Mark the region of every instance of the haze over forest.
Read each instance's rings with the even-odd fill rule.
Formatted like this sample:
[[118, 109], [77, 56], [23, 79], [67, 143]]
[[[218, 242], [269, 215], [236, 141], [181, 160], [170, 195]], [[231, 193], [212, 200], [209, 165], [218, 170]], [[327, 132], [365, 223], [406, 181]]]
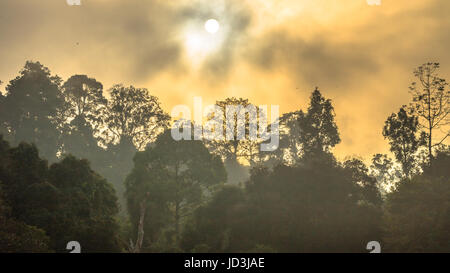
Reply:
[[[1, 34], [0, 47], [0, 80], [7, 81], [14, 77], [27, 60], [40, 61], [64, 79], [76, 74], [92, 75], [108, 89], [118, 82], [147, 88], [160, 99], [167, 112], [176, 104], [192, 105], [193, 96], [202, 96], [207, 105], [231, 96], [248, 98], [255, 105], [266, 104], [280, 105], [281, 113], [294, 111], [307, 104], [311, 90], [318, 86], [326, 97], [333, 99], [343, 141], [334, 149], [339, 158], [351, 155], [367, 157], [379, 152], [388, 152], [389, 147], [379, 134], [385, 117], [409, 101], [408, 86], [411, 81], [413, 68], [425, 62], [440, 62], [442, 75], [450, 75], [449, 36], [450, 20], [447, 15], [450, 5], [447, 0], [414, 0], [382, 1], [382, 6], [368, 6], [365, 0], [323, 0], [311, 1], [283, 0], [279, 1], [265, 0], [223, 0], [207, 1], [199, 0], [161, 1], [85, 0], [81, 6], [68, 6], [65, 0], [53, 1], [4, 0], [0, 2]], [[203, 29], [203, 23], [210, 18], [217, 18], [221, 24], [220, 42], [204, 54], [204, 49], [190, 46], [188, 41]]]
[[[450, 86], [450, 38], [449, 0], [382, 1], [381, 6], [369, 6], [365, 0], [283, 0], [151, 1], [86, 0], [79, 6], [70, 6], [64, 1], [2, 0], [0, 8], [0, 252], [67, 252], [66, 243], [77, 240], [85, 252], [365, 252], [368, 241], [379, 241], [384, 252], [450, 252]], [[213, 104], [225, 118], [230, 106], [280, 105], [279, 130], [268, 123], [267, 132], [276, 133], [279, 144], [275, 150], [263, 151], [264, 138], [250, 139], [251, 115], [243, 110], [244, 139], [238, 139], [238, 128], [231, 128], [232, 139], [175, 140], [171, 128], [179, 117], [171, 115], [174, 105], [186, 104], [194, 112], [193, 97], [202, 97], [203, 106]], [[226, 131], [228, 124], [207, 117], [214, 130]], [[206, 130], [206, 122], [193, 124]], [[262, 119], [265, 114], [258, 110], [256, 119]]]

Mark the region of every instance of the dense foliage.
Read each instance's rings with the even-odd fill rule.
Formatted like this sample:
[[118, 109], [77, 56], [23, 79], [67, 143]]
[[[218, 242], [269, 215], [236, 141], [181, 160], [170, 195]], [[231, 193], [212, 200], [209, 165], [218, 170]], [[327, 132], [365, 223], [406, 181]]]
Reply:
[[[450, 150], [448, 144], [449, 91], [447, 82], [437, 74], [439, 64], [427, 63], [414, 70], [418, 81], [411, 86], [412, 102], [387, 118], [382, 131], [390, 146], [392, 155], [377, 154], [369, 161], [353, 157], [338, 161], [332, 150], [341, 140], [332, 101], [324, 96], [318, 88], [313, 91], [307, 108], [284, 114], [279, 120], [280, 148], [272, 152], [260, 152], [261, 140], [174, 140], [169, 129], [170, 117], [162, 108], [159, 100], [146, 89], [117, 84], [104, 94], [102, 83], [86, 75], [74, 75], [64, 82], [39, 62], [27, 62], [17, 77], [9, 82], [0, 97], [0, 252], [65, 252], [68, 241], [79, 241], [84, 252], [366, 252], [367, 241], [380, 241], [384, 252], [450, 252]], [[228, 98], [215, 104], [226, 115], [227, 106], [254, 106], [245, 98]], [[245, 135], [249, 132], [249, 122], [245, 120]], [[227, 124], [218, 124], [219, 128], [226, 128]]]

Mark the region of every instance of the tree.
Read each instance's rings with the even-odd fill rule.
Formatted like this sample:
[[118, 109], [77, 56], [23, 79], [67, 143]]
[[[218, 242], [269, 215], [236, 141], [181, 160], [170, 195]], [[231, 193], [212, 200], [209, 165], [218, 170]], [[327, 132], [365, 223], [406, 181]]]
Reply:
[[209, 202], [196, 209], [192, 216], [188, 221], [182, 235], [181, 246], [184, 251], [189, 252], [232, 252], [236, 253], [245, 250], [249, 250], [254, 246], [252, 241], [246, 240], [244, 232], [239, 234], [245, 228], [243, 218], [246, 217], [251, 217], [246, 209], [246, 200], [244, 190], [236, 186], [227, 185], [218, 190], [213, 196]]
[[376, 207], [380, 208], [382, 201], [380, 193], [377, 179], [371, 175], [368, 167], [364, 163], [361, 159], [354, 158], [346, 160], [343, 164], [343, 168], [349, 171], [353, 182], [359, 186], [357, 188], [360, 192], [360, 200], [364, 200], [369, 203]]
[[65, 131], [63, 142], [65, 152], [75, 155], [82, 158], [93, 159], [98, 159], [96, 154], [101, 153], [98, 143], [98, 139], [94, 136], [100, 132], [101, 125], [101, 118], [106, 108], [106, 99], [103, 95], [103, 87], [101, 83], [85, 75], [74, 75], [67, 80], [62, 86], [65, 99], [68, 105], [68, 117], [70, 123]]
[[27, 253], [50, 252], [49, 247], [48, 249], [49, 239], [44, 230], [28, 225], [11, 217], [10, 216], [10, 208], [6, 205], [0, 196], [0, 220], [2, 224], [0, 227], [0, 253]]
[[[170, 213], [165, 201], [167, 197], [164, 184], [161, 178], [159, 180], [149, 167], [148, 153], [144, 152], [137, 152], [134, 157], [134, 167], [131, 172], [127, 177], [125, 181], [125, 194], [127, 207], [130, 217], [130, 219], [133, 230], [137, 230], [137, 234], [135, 242], [130, 239], [129, 251], [133, 253], [141, 253], [144, 243], [150, 244], [156, 241], [159, 231], [165, 226], [168, 221], [166, 215]], [[144, 234], [147, 235], [144, 239]], [[148, 214], [151, 218], [147, 217]]]
[[118, 210], [116, 197], [113, 188], [101, 177], [90, 169], [89, 164], [86, 160], [78, 160], [72, 156], [67, 156], [59, 163], [55, 163], [49, 167], [46, 160], [40, 158], [37, 148], [33, 145], [22, 143], [17, 147], [11, 148], [0, 140], [0, 180], [3, 184], [5, 201], [10, 207], [9, 217], [28, 226], [32, 226], [44, 231], [49, 238], [48, 248], [58, 252], [66, 252], [66, 243], [75, 240], [82, 244], [84, 252], [96, 252], [119, 251], [120, 247], [117, 239], [118, 229], [115, 219]]
[[203, 200], [211, 191], [215, 185], [226, 181], [226, 173], [222, 162], [219, 157], [210, 154], [208, 150], [201, 141], [182, 140], [178, 141], [173, 140], [171, 133], [169, 130], [159, 136], [155, 143], [145, 151], [136, 155], [135, 160], [135, 167], [126, 180], [126, 193], [129, 211], [134, 223], [139, 223], [138, 241], [135, 245], [142, 246], [142, 236], [144, 228], [142, 226], [148, 205], [154, 203], [165, 203], [172, 216], [172, 221], [174, 228], [174, 245], [178, 247], [182, 219], [193, 212], [195, 208], [202, 204]]
[[[228, 174], [228, 183], [233, 184], [244, 182], [248, 177], [248, 168], [242, 163], [253, 166], [259, 163], [261, 159], [260, 146], [262, 139], [256, 134], [252, 136], [251, 130], [257, 129], [260, 119], [264, 119], [264, 113], [254, 105], [250, 103], [247, 99], [231, 97], [224, 100], [216, 102], [216, 107], [221, 111], [208, 115], [208, 123], [214, 123], [215, 128], [221, 128], [223, 134], [217, 136], [213, 139], [206, 139], [205, 143], [210, 150], [215, 154], [221, 157], [224, 162]], [[222, 116], [214, 116], [219, 113]]]
[[311, 95], [310, 104], [308, 111], [304, 116], [300, 112], [299, 121], [301, 130], [299, 136], [301, 144], [302, 142], [304, 154], [308, 154], [320, 152], [328, 152], [333, 147], [340, 142], [340, 138], [337, 126], [334, 120], [335, 112], [330, 99], [325, 99], [317, 88], [316, 88]]
[[[257, 126], [259, 119], [262, 118], [263, 113], [246, 99], [232, 97], [221, 101], [217, 101], [216, 104], [221, 111], [222, 115], [219, 119], [222, 124], [218, 124], [218, 127], [223, 129], [223, 139], [214, 139], [206, 142], [209, 148], [216, 154], [220, 156], [225, 162], [230, 161], [238, 161], [242, 159], [245, 160], [252, 165], [258, 161], [259, 151], [259, 140], [250, 138], [250, 129], [251, 123]], [[208, 120], [210, 121], [218, 117], [209, 116]], [[242, 136], [239, 132], [240, 128], [244, 129]], [[226, 138], [228, 131], [230, 135]]]
[[121, 204], [125, 206], [125, 199], [122, 198], [125, 191], [124, 180], [133, 167], [133, 157], [137, 151], [145, 148], [147, 144], [155, 140], [158, 134], [160, 134], [168, 125], [170, 118], [163, 110], [157, 97], [150, 95], [147, 89], [142, 88], [128, 87], [121, 85], [115, 85], [109, 91], [110, 97], [108, 102], [106, 111], [101, 116], [102, 123], [101, 127], [101, 141], [107, 148], [107, 152], [101, 153], [103, 165], [100, 171], [107, 179], [113, 183], [120, 197]]
[[409, 116], [404, 107], [402, 107], [397, 114], [391, 114], [386, 121], [383, 130], [383, 136], [388, 139], [391, 147], [390, 149], [394, 154], [397, 160], [401, 163], [404, 175], [409, 178], [416, 167], [415, 155], [421, 145], [425, 144], [425, 135], [422, 134], [421, 139], [417, 138], [418, 124], [418, 118], [415, 116]]
[[265, 162], [267, 166], [275, 166], [279, 164], [292, 165], [298, 163], [302, 156], [302, 144], [299, 137], [301, 129], [299, 119], [304, 116], [303, 110], [297, 110], [299, 111], [290, 112], [282, 115], [279, 120], [279, 148], [274, 151], [268, 156], [268, 160]]
[[96, 80], [85, 75], [74, 75], [65, 82], [62, 87], [65, 98], [70, 106], [70, 113], [72, 117], [77, 117], [81, 116], [90, 122], [94, 122], [98, 121], [100, 113], [103, 107], [107, 102], [103, 94], [103, 85]]
[[34, 143], [38, 146], [44, 157], [51, 161], [55, 161], [57, 153], [59, 149], [60, 137], [60, 131], [59, 127], [62, 123], [62, 115], [65, 106], [63, 97], [60, 88], [61, 79], [57, 76], [52, 76], [49, 69], [38, 62], [33, 62], [27, 61], [19, 76], [9, 82], [6, 88], [6, 95], [0, 106], [2, 119], [2, 123], [8, 133], [8, 137], [17, 145], [20, 141], [26, 141]]
[[118, 235], [119, 227], [115, 218], [118, 212], [117, 198], [113, 187], [106, 180], [91, 169], [87, 160], [79, 160], [72, 156], [67, 156], [61, 162], [51, 165], [49, 169], [48, 176], [49, 183], [58, 189], [60, 203], [57, 213], [64, 217], [61, 221], [66, 223], [63, 235], [51, 227], [46, 228], [51, 238], [54, 231], [59, 234], [58, 239], [65, 239], [57, 242], [57, 249], [63, 249], [68, 241], [75, 240], [79, 242], [83, 247], [83, 252], [116, 252], [121, 250]]
[[0, 222], [2, 223], [0, 226], [0, 253], [11, 252], [25, 252], [29, 253], [34, 252], [50, 252], [49, 245], [49, 239], [44, 230], [26, 224], [12, 217], [11, 207], [7, 204], [5, 200], [9, 200], [7, 199], [2, 180], [6, 178], [3, 174], [8, 163], [7, 153], [10, 148], [8, 143], [4, 140], [0, 134], [0, 215]]
[[443, 252], [448, 253], [450, 250], [450, 185], [449, 181], [450, 173], [448, 166], [450, 165], [450, 155], [448, 151], [444, 153], [438, 153], [433, 159], [432, 163], [424, 168], [423, 174], [414, 177], [410, 180], [406, 179], [401, 182], [395, 191], [389, 194], [385, 204], [384, 227], [384, 241], [386, 250], [392, 252]]
[[252, 229], [246, 233], [257, 242], [281, 252], [354, 252], [362, 251], [363, 243], [378, 237], [379, 210], [374, 202], [377, 198], [367, 199], [372, 195], [364, 194], [373, 181], [363, 181], [363, 184], [359, 185], [360, 180], [353, 172], [343, 168], [332, 161], [316, 160], [303, 160], [300, 165], [290, 167], [281, 165], [275, 167], [272, 171], [265, 169], [255, 169], [247, 186], [249, 197], [251, 215], [250, 220]]
[[116, 144], [110, 143], [107, 146], [106, 150], [99, 149], [99, 151], [95, 154], [96, 158], [94, 161], [94, 165], [98, 170], [98, 172], [113, 184], [119, 198], [121, 216], [126, 217], [126, 201], [124, 196], [125, 190], [125, 184], [124, 184], [127, 174], [133, 169], [133, 158], [138, 151], [132, 143], [127, 141], [122, 141]]
[[390, 157], [385, 154], [375, 154], [372, 159], [372, 163], [371, 163], [369, 172], [371, 176], [376, 178], [380, 187], [379, 187], [382, 192], [390, 191], [394, 189], [398, 181], [402, 176], [402, 172]]
[[413, 100], [411, 107], [414, 112], [419, 118], [420, 128], [426, 132], [427, 136], [427, 144], [430, 163], [432, 161], [433, 153], [433, 148], [444, 142], [449, 135], [449, 132], [444, 132], [444, 137], [435, 143], [434, 138], [437, 130], [450, 124], [449, 118], [450, 108], [450, 92], [448, 89], [448, 83], [437, 75], [437, 71], [440, 67], [439, 63], [427, 63], [420, 66], [414, 71], [414, 75], [419, 79], [418, 83], [414, 81], [410, 87], [410, 93], [412, 94]]
[[365, 250], [365, 243], [380, 237], [381, 201], [375, 185], [376, 181], [368, 175], [366, 167], [358, 160], [348, 161], [344, 167], [331, 158], [327, 161], [303, 159], [301, 164], [293, 166], [278, 165], [271, 169], [260, 166], [252, 169], [250, 178], [243, 190], [233, 187], [226, 187], [215, 195], [210, 202], [199, 208], [187, 224], [183, 238], [183, 249], [187, 251], [220, 252], [247, 252], [262, 248], [268, 251], [291, 252], [360, 252]]
[[334, 119], [335, 115], [334, 110], [330, 99], [325, 99], [317, 88], [311, 93], [310, 102], [307, 112], [300, 110], [285, 114], [280, 119], [280, 145], [279, 149], [271, 154], [271, 160], [275, 162], [269, 165], [281, 164], [292, 165], [298, 164], [304, 158], [313, 155], [317, 155], [329, 152], [331, 148], [340, 143], [340, 138], [337, 126]]
[[168, 122], [170, 118], [162, 109], [159, 101], [157, 97], [149, 95], [148, 90], [131, 86], [126, 88], [122, 85], [115, 85], [109, 91], [111, 97], [108, 103], [107, 113], [103, 116], [106, 133], [106, 139], [116, 143], [128, 142], [134, 144], [137, 149], [141, 150], [168, 126]]

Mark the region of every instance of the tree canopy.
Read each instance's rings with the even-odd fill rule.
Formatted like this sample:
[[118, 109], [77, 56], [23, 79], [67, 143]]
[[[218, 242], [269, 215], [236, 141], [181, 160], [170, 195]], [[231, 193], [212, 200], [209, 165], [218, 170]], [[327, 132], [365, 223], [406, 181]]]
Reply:
[[439, 63], [427, 63], [414, 70], [414, 76], [419, 80], [411, 85], [412, 102], [387, 117], [380, 131], [390, 148], [390, 152], [379, 151], [370, 158], [355, 156], [337, 157], [334, 152], [341, 138], [332, 99], [327, 98], [327, 91], [312, 90], [308, 105], [280, 116], [278, 130], [271, 132], [273, 123], [268, 125], [266, 132], [279, 133], [279, 147], [274, 151], [261, 151], [260, 146], [266, 142], [261, 136], [251, 138], [255, 123], [266, 119], [266, 113], [247, 99], [231, 97], [216, 102], [214, 114], [220, 113], [220, 119], [209, 114], [205, 124], [191, 124], [191, 130], [215, 128], [223, 129], [224, 139], [174, 139], [170, 127], [172, 119], [161, 106], [160, 100], [146, 89], [118, 84], [104, 91], [103, 84], [91, 76], [76, 74], [64, 81], [40, 63], [28, 61], [18, 75], [7, 84], [4, 93], [0, 93], [0, 252], [67, 252], [67, 242], [78, 241], [86, 252], [367, 252], [366, 243], [374, 240], [381, 243], [383, 252], [450, 252], [450, 172], [450, 148], [448, 144], [448, 84], [438, 73]]

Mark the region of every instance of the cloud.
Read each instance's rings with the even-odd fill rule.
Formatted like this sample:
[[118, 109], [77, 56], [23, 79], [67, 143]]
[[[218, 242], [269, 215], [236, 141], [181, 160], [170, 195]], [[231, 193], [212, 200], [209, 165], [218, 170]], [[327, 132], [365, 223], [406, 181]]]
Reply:
[[319, 85], [329, 87], [339, 85], [347, 85], [352, 83], [354, 79], [366, 74], [373, 74], [380, 68], [371, 48], [363, 44], [353, 43], [340, 43], [327, 40], [326, 37], [318, 38], [308, 41], [300, 37], [293, 37], [281, 30], [266, 34], [261, 38], [253, 43], [257, 46], [249, 49], [249, 59], [261, 69], [275, 72], [281, 70], [286, 73], [289, 73], [293, 80], [309, 86]]
[[223, 82], [225, 82], [229, 72], [236, 59], [236, 54], [239, 50], [241, 41], [246, 38], [252, 18], [252, 11], [242, 1], [232, 0], [221, 0], [207, 1], [204, 0], [200, 1], [190, 1], [189, 5], [181, 9], [180, 16], [186, 23], [190, 21], [199, 21], [201, 26], [207, 20], [211, 18], [217, 19], [220, 23], [221, 27], [219, 35], [223, 35], [224, 38], [219, 50], [207, 57], [202, 66], [201, 72], [207, 78], [216, 82], [219, 78]]
[[[450, 20], [445, 12], [450, 9], [450, 2], [445, 0], [436, 0], [425, 3], [400, 0], [399, 5], [387, 5], [374, 9], [368, 6], [364, 7], [358, 6], [350, 13], [346, 13], [325, 26], [320, 23], [320, 15], [300, 14], [294, 18], [290, 17], [290, 21], [268, 30], [249, 42], [250, 46], [246, 50], [246, 60], [253, 64], [256, 68], [271, 73], [283, 73], [288, 74], [294, 84], [305, 86], [309, 88], [316, 86], [340, 90], [345, 86], [345, 92], [358, 92], [358, 89], [379, 77], [387, 71], [403, 70], [405, 74], [409, 74], [414, 67], [430, 60], [450, 64], [450, 55], [448, 51], [450, 44], [450, 36], [445, 34], [450, 31]], [[307, 31], [302, 31], [313, 28], [318, 29], [312, 34]], [[351, 24], [345, 19], [351, 16]]]
[[[227, 31], [226, 36], [220, 50], [206, 59], [201, 72], [208, 76], [225, 78], [234, 62], [239, 39], [245, 35], [251, 21], [251, 11], [240, 1], [217, 0], [213, 1], [180, 1], [176, 5], [170, 1], [152, 0], [147, 1], [137, 0], [89, 0], [83, 1], [81, 6], [68, 6], [65, 1], [45, 0], [36, 1], [22, 0], [2, 0], [0, 4], [0, 17], [2, 21], [0, 28], [1, 39], [0, 44], [0, 58], [7, 59], [10, 64], [19, 58], [25, 63], [25, 58], [54, 61], [52, 56], [65, 61], [70, 61], [72, 66], [89, 67], [86, 70], [111, 72], [114, 77], [132, 81], [145, 81], [163, 71], [170, 70], [176, 73], [188, 69], [182, 61], [184, 47], [180, 33], [185, 25], [192, 21], [200, 21], [200, 28], [208, 18], [218, 18]], [[15, 49], [9, 51], [4, 49]]]
[[128, 78], [138, 79], [149, 77], [164, 69], [176, 67], [179, 61], [180, 51], [180, 45], [172, 38], [180, 22], [176, 16], [176, 11], [164, 2], [155, 0], [149, 1], [130, 0], [126, 1], [113, 0], [105, 1], [83, 1], [81, 6], [69, 6], [64, 1], [44, 0], [38, 1], [16, 0], [1, 1], [0, 8], [0, 17], [3, 21], [0, 25], [1, 43], [0, 58], [6, 58], [10, 54], [23, 58], [29, 56], [34, 59], [40, 57], [52, 60], [51, 55], [70, 63], [85, 63], [98, 71], [106, 70]]
[[[386, 1], [379, 7], [368, 6], [365, 0], [324, 0], [308, 1], [286, 0], [126, 0], [83, 0], [80, 7], [67, 5], [65, 0], [0, 0], [0, 79], [5, 83], [14, 78], [27, 59], [39, 61], [65, 79], [75, 74], [87, 74], [102, 82], [106, 88], [120, 82], [149, 88], [170, 109], [174, 104], [192, 101], [191, 96], [200, 95], [210, 102], [230, 96], [248, 97], [251, 101], [263, 104], [280, 104], [282, 112], [305, 108], [310, 92], [317, 85], [326, 96], [333, 99], [343, 142], [338, 148], [340, 154], [361, 153], [365, 156], [387, 150], [380, 131], [387, 116], [409, 102], [408, 85], [413, 79], [412, 70], [426, 61], [441, 61], [441, 75], [448, 79], [450, 75], [450, 35], [449, 0], [406, 0]], [[187, 57], [182, 33], [189, 22], [197, 22], [200, 28], [208, 18], [217, 18], [227, 33], [220, 48], [204, 60], [198, 70]]]

